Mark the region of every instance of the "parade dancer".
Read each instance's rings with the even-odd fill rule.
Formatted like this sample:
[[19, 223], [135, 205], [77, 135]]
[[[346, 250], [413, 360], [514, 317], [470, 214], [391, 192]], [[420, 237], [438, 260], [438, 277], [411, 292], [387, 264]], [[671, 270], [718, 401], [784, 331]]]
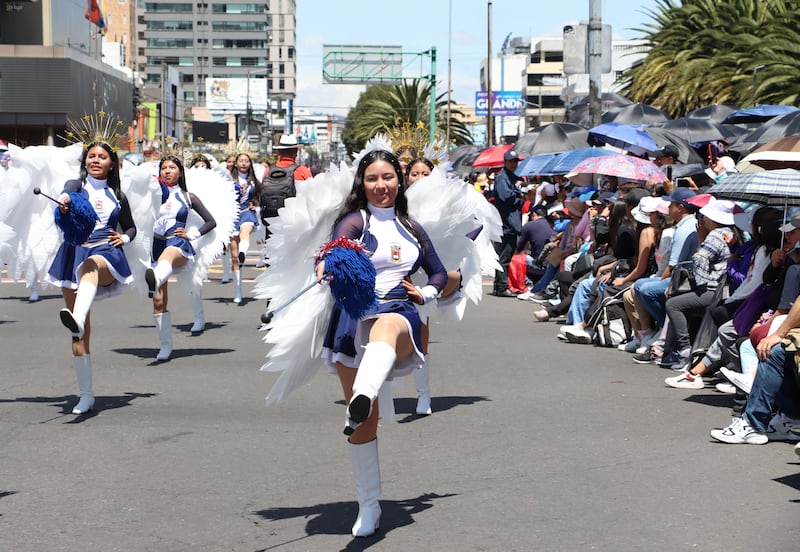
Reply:
[[[185, 172], [181, 160], [174, 156], [166, 156], [159, 164], [159, 178], [162, 188], [162, 203], [154, 227], [152, 251], [152, 260], [155, 266], [146, 270], [145, 277], [148, 288], [148, 296], [153, 299], [153, 314], [160, 339], [160, 349], [155, 359], [162, 361], [169, 360], [173, 346], [171, 315], [168, 309], [168, 279], [171, 274], [191, 270], [194, 263], [195, 250], [191, 243], [215, 228], [216, 222], [214, 218], [195, 194], [188, 192]], [[200, 286], [196, 286], [189, 294], [194, 316], [194, 323], [191, 329], [192, 334], [202, 333], [205, 323]], [[190, 210], [194, 210], [203, 219], [203, 225], [198, 228], [194, 227], [187, 228], [187, 220]]]
[[[378, 528], [381, 512], [378, 500], [381, 490], [377, 437], [378, 417], [377, 395], [384, 382], [393, 375], [402, 375], [421, 367], [424, 361], [420, 331], [422, 322], [415, 305], [433, 301], [447, 283], [447, 274], [425, 231], [408, 217], [402, 170], [397, 158], [392, 152], [378, 149], [365, 154], [358, 165], [352, 190], [334, 228], [333, 240], [343, 237], [362, 241], [368, 251], [372, 252], [371, 260], [376, 270], [377, 307], [359, 320], [352, 318], [338, 306], [334, 307], [323, 348], [323, 357], [339, 376], [347, 406], [345, 433], [349, 436], [348, 443], [360, 512], [351, 531], [354, 537], [370, 536]], [[419, 289], [405, 278], [421, 267], [429, 276], [427, 284]], [[325, 272], [324, 258], [317, 267], [318, 276]]]
[[[76, 193], [86, 198], [97, 220], [89, 238], [79, 245], [63, 242], [48, 273], [47, 281], [61, 287], [66, 307], [60, 311], [61, 322], [71, 332], [73, 361], [80, 391], [80, 400], [72, 410], [72, 414], [84, 414], [92, 410], [94, 403], [90, 341], [90, 310], [94, 301], [121, 293], [124, 285], [130, 284], [133, 278], [122, 246], [130, 242], [137, 234], [128, 201], [120, 189], [119, 160], [112, 146], [104, 141], [95, 141], [86, 147], [81, 160], [80, 179], [67, 181], [58, 200], [61, 205], [57, 208], [62, 215], [68, 215], [72, 200], [69, 194]], [[117, 232], [118, 225], [123, 233]]]
[[259, 226], [257, 210], [260, 204], [260, 184], [255, 174], [250, 156], [246, 153], [240, 153], [236, 157], [234, 167], [231, 172], [240, 204], [240, 214], [236, 230], [231, 238], [229, 250], [231, 257], [232, 273], [235, 290], [234, 303], [240, 304], [242, 300], [242, 283], [241, 268], [245, 261], [252, 232]]

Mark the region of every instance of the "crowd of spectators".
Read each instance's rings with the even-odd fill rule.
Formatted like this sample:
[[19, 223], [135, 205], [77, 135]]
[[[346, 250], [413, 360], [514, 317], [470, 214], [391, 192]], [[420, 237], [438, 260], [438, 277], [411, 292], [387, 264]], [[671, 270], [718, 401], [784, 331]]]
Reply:
[[[505, 290], [495, 281], [495, 295], [532, 302], [535, 323], [558, 322], [554, 338], [577, 345], [613, 346], [630, 355], [624, 361], [657, 366], [666, 370], [665, 385], [675, 389], [704, 390], [731, 394], [733, 422], [710, 433], [717, 441], [735, 444], [763, 444], [769, 441], [800, 442], [800, 339], [800, 265], [800, 212], [717, 199], [700, 188], [674, 187], [670, 181], [658, 185], [607, 178], [600, 187], [576, 188], [570, 181], [543, 182], [534, 187], [511, 181], [519, 188], [521, 221], [508, 269], [497, 275], [509, 283]], [[712, 183], [735, 171], [730, 158], [722, 158], [713, 168]], [[511, 241], [504, 238], [503, 253]], [[794, 449], [800, 456], [800, 443]]]

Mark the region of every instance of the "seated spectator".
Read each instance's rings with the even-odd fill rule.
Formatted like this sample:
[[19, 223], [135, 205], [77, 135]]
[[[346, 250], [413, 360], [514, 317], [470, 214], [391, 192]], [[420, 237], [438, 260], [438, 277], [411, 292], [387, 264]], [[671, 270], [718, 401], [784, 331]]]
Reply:
[[[648, 261], [648, 272], [631, 280], [632, 284], [640, 278], [659, 276], [666, 269], [674, 230], [668, 217], [669, 209], [669, 203], [658, 197], [644, 197], [639, 204], [639, 210], [650, 217], [650, 229], [651, 233], [640, 236], [639, 250], [649, 247], [650, 234], [653, 242], [652, 261]], [[643, 352], [650, 344], [655, 335], [650, 317], [647, 312], [638, 301], [632, 285], [623, 293], [623, 306], [631, 326], [634, 338], [629, 342], [620, 346], [621, 350], [632, 353]]]
[[758, 356], [760, 360], [744, 412], [741, 417], [734, 418], [730, 425], [722, 429], [715, 429], [710, 432], [711, 437], [723, 443], [738, 444], [766, 444], [769, 440], [778, 441], [796, 441], [800, 438], [790, 430], [800, 423], [800, 390], [796, 357], [800, 343], [800, 337], [795, 330], [800, 327], [800, 301], [796, 300], [786, 318], [775, 332], [761, 340], [757, 348]]
[[[670, 196], [664, 196], [664, 200], [669, 201], [669, 215], [676, 227], [672, 238], [668, 264], [660, 276], [640, 279], [634, 284], [634, 291], [640, 304], [650, 316], [657, 329], [662, 329], [666, 318], [666, 313], [665, 309], [666, 297], [665, 293], [669, 285], [673, 268], [678, 264], [691, 260], [692, 256], [697, 249], [698, 244], [697, 231], [697, 221], [693, 213], [693, 207], [688, 203], [687, 199], [694, 196], [694, 192], [684, 188], [676, 188]], [[663, 356], [663, 350], [652, 345], [649, 350], [634, 356], [634, 362], [641, 363], [650, 363]]]
[[713, 199], [699, 211], [700, 224], [706, 235], [692, 257], [692, 270], [694, 277], [694, 285], [692, 290], [677, 296], [667, 298], [665, 308], [672, 330], [672, 339], [668, 346], [669, 352], [661, 359], [660, 366], [682, 365], [688, 361], [691, 351], [691, 338], [689, 331], [687, 316], [689, 312], [702, 312], [715, 302], [717, 288], [725, 282], [727, 262], [730, 256], [730, 245], [736, 237], [730, 228], [734, 223], [733, 216], [734, 202]]
[[[771, 308], [769, 286], [776, 284], [775, 278], [770, 278], [769, 284], [765, 284], [764, 275], [770, 265], [776, 268], [783, 265], [786, 255], [781, 248], [779, 221], [769, 219], [776, 213], [779, 217], [781, 212], [768, 208], [760, 208], [753, 218], [752, 234], [756, 249], [753, 261], [744, 282], [731, 297], [735, 298], [739, 293], [745, 293], [748, 302], [758, 301], [760, 305], [752, 312], [762, 312]], [[703, 377], [726, 365], [734, 365], [738, 368], [739, 354], [737, 345], [740, 338], [747, 334], [730, 319], [719, 325], [717, 336], [703, 356], [688, 371], [665, 379], [667, 385], [675, 388], [702, 389], [705, 384]], [[800, 237], [800, 229], [792, 227], [786, 235], [786, 243], [791, 251]], [[789, 305], [785, 307], [784, 315], [794, 298], [800, 293], [800, 286], [790, 291]], [[752, 317], [748, 322], [744, 322], [748, 333], [754, 321]], [[762, 256], [767, 258], [767, 266], [761, 263]], [[723, 307], [733, 303], [729, 298]], [[754, 288], [750, 285], [755, 282], [759, 284]], [[742, 305], [744, 299], [734, 304]], [[747, 304], [750, 309], [755, 308]]]

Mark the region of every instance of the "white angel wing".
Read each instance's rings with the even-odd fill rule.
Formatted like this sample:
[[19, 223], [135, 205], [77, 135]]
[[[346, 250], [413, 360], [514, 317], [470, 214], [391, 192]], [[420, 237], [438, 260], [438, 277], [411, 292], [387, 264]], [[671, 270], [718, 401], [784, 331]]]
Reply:
[[132, 286], [141, 296], [146, 297], [147, 289], [144, 277], [145, 271], [150, 265], [154, 224], [161, 204], [161, 189], [155, 176], [158, 172], [158, 165], [154, 162], [146, 162], [137, 166], [125, 161], [123, 165], [121, 184], [122, 190], [128, 199], [137, 232], [135, 239], [124, 246], [125, 252], [134, 277]]
[[[255, 279], [254, 294], [258, 298], [271, 300], [271, 307], [275, 309], [285, 304], [301, 290], [315, 280], [313, 255], [320, 246], [329, 241], [336, 217], [351, 189], [353, 176], [349, 167], [343, 163], [338, 167], [334, 166], [310, 180], [296, 182], [297, 196], [287, 199], [283, 208], [279, 210], [278, 217], [268, 219], [272, 234], [264, 246], [269, 268]], [[278, 404], [311, 378], [323, 364], [320, 358], [322, 339], [330, 316], [333, 300], [326, 286], [314, 287], [274, 314], [273, 319], [262, 329], [269, 329], [263, 341], [271, 346], [261, 370], [282, 372], [267, 396], [267, 405]]]
[[493, 243], [502, 241], [502, 221], [496, 208], [480, 193], [471, 186], [466, 186], [467, 199], [476, 220], [476, 224], [483, 227], [474, 240], [480, 260], [480, 265], [483, 275], [494, 277], [495, 271], [502, 270]]
[[[474, 218], [464, 190], [466, 183], [456, 178], [445, 178], [441, 171], [435, 170], [431, 175], [420, 180], [410, 187], [407, 192], [410, 217], [422, 225], [432, 242], [445, 268], [449, 270], [462, 269], [462, 278], [466, 280], [473, 276], [464, 272], [464, 260], [473, 253], [474, 243], [465, 235], [475, 228]], [[435, 301], [419, 307], [421, 316], [430, 316], [436, 307]], [[428, 277], [417, 272], [412, 278], [416, 285], [423, 284]]]
[[[201, 286], [208, 273], [209, 268], [222, 253], [224, 245], [228, 243], [234, 231], [239, 212], [233, 181], [229, 174], [225, 177], [222, 172], [200, 168], [192, 168], [186, 171], [187, 188], [189, 192], [197, 196], [215, 220], [216, 227], [198, 239], [193, 245], [195, 252], [195, 263], [192, 271], [178, 276], [178, 282], [185, 291], [190, 291], [192, 286]], [[187, 228], [202, 226], [203, 220], [192, 209], [187, 220]]]
[[14, 244], [10, 248], [15, 256], [15, 264], [9, 266], [9, 272], [16, 278], [24, 278], [29, 287], [36, 280], [42, 281], [51, 264], [61, 240], [61, 234], [55, 225], [53, 213], [55, 204], [43, 196], [34, 195], [33, 190], [38, 187], [42, 193], [54, 197], [59, 195], [66, 181], [78, 177], [82, 144], [76, 144], [66, 148], [50, 146], [31, 146], [23, 150], [16, 148], [12, 150], [12, 159], [5, 187], [12, 197], [7, 196], [0, 199], [6, 211], [5, 223], [15, 230]]

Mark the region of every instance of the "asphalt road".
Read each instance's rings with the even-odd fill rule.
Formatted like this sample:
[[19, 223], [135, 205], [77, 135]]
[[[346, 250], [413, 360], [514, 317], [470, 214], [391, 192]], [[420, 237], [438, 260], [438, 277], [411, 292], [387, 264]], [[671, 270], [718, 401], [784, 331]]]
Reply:
[[531, 304], [489, 296], [460, 323], [432, 327], [433, 416], [414, 416], [415, 394], [411, 378], [395, 385], [397, 424], [384, 424], [379, 433], [383, 485], [381, 530], [372, 538], [354, 539], [348, 534], [357, 509], [342, 425], [344, 412], [339, 383], [323, 371], [284, 405], [266, 409], [263, 400], [276, 376], [258, 371], [266, 350], [257, 329], [262, 303], [232, 304], [232, 287], [213, 280], [204, 286], [207, 332], [192, 338], [190, 306], [177, 291], [171, 295], [176, 350], [170, 363], [154, 363], [158, 341], [148, 301], [131, 294], [95, 304], [92, 342], [95, 371], [96, 411], [86, 418], [70, 415], [77, 389], [70, 358], [69, 339], [57, 316], [63, 300], [51, 287], [38, 303], [29, 304], [24, 284], [0, 284], [0, 549], [11, 551], [329, 551], [333, 550], [562, 551], [724, 551], [749, 550], [796, 551], [800, 546], [800, 464], [790, 444], [724, 445], [712, 441], [707, 432], [730, 422], [730, 398], [713, 390], [687, 391], [664, 387], [664, 369], [633, 364], [625, 352], [557, 342], [557, 325], [532, 323]]

